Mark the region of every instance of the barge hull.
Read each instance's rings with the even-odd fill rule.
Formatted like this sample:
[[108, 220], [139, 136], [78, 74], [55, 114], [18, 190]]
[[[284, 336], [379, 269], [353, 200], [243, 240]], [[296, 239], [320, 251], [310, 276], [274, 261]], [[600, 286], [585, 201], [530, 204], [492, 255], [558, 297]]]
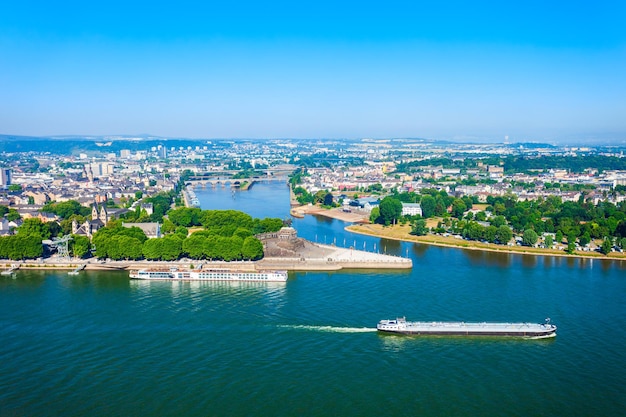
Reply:
[[422, 335], [451, 336], [479, 336], [502, 337], [517, 337], [542, 338], [555, 337], [557, 333], [553, 332], [487, 332], [465, 331], [421, 331], [417, 330], [413, 331], [408, 330], [402, 331], [379, 330], [379, 333], [401, 335]]
[[381, 320], [377, 326], [377, 330], [382, 333], [406, 335], [426, 335], [449, 336], [478, 336], [501, 337], [544, 338], [556, 336], [557, 327], [549, 322], [548, 318], [545, 323], [541, 324], [533, 323], [490, 323], [486, 322], [478, 323], [454, 322], [409, 322], [403, 317], [392, 320]]

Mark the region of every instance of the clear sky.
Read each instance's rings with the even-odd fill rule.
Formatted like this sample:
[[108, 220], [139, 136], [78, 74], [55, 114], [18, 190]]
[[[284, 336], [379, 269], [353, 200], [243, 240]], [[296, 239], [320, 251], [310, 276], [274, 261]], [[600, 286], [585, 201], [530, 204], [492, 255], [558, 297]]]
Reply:
[[552, 140], [569, 137], [593, 138], [604, 136], [626, 140], [626, 1], [525, 1], [521, 2], [443, 1], [258, 1], [196, 2], [180, 0], [171, 2], [91, 1], [22, 1], [0, 1], [0, 133], [22, 135], [93, 135], [150, 133], [158, 136], [201, 138], [297, 138], [422, 137], [446, 139], [472, 138], [500, 140]]

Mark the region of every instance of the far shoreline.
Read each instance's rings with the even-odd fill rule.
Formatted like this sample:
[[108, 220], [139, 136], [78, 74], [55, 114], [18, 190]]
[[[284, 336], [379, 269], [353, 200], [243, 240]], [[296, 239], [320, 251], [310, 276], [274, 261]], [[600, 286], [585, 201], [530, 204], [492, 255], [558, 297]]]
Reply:
[[613, 253], [609, 256], [594, 252], [588, 253], [577, 251], [571, 255], [558, 249], [548, 249], [517, 246], [507, 246], [459, 239], [430, 234], [423, 236], [409, 235], [410, 226], [406, 225], [385, 226], [371, 223], [364, 213], [352, 212], [345, 212], [340, 208], [327, 209], [312, 205], [292, 208], [291, 213], [296, 217], [303, 217], [307, 214], [319, 215], [351, 223], [343, 228], [353, 233], [394, 240], [443, 247], [500, 253], [541, 256], [552, 256], [556, 257], [607, 260], [626, 261], [626, 253]]
[[[626, 254], [616, 254], [612, 256], [608, 256], [600, 254], [588, 254], [578, 251], [572, 254], [568, 254], [555, 249], [548, 249], [525, 247], [508, 246], [493, 244], [488, 244], [474, 241], [460, 240], [458, 244], [441, 236], [434, 235], [418, 236], [409, 235], [407, 231], [405, 236], [397, 236], [397, 228], [404, 228], [409, 229], [408, 225], [385, 226], [372, 224], [361, 225], [348, 225], [344, 229], [353, 233], [394, 240], [443, 247], [508, 254], [561, 257], [574, 259], [578, 258], [585, 259], [607, 260], [614, 261], [626, 261]], [[391, 229], [396, 228], [396, 230], [391, 230], [385, 231], [383, 228]], [[450, 239], [459, 240], [454, 238], [448, 238]]]

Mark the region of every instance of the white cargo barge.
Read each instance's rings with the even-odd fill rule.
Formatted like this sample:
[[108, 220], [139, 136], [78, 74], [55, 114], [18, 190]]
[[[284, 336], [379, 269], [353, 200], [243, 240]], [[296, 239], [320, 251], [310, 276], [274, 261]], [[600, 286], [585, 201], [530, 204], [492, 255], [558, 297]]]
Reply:
[[407, 322], [405, 317], [389, 320], [381, 320], [376, 327], [379, 332], [396, 334], [415, 335], [440, 335], [463, 336], [497, 336], [514, 337], [537, 338], [546, 338], [556, 336], [556, 326], [550, 323], [550, 319], [546, 319], [546, 323], [509, 323], [467, 322]]
[[286, 282], [288, 276], [286, 271], [251, 271], [227, 269], [199, 269], [159, 268], [132, 269], [129, 274], [130, 279], [151, 280], [182, 281], [187, 280], [210, 281], [226, 281], [249, 282]]

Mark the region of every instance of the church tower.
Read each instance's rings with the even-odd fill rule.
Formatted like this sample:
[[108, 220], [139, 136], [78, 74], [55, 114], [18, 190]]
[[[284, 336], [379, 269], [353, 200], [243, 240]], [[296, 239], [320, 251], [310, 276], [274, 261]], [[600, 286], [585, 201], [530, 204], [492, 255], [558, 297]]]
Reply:
[[101, 205], [100, 208], [99, 218], [106, 227], [107, 224], [109, 219], [107, 210], [105, 205]]
[[92, 220], [100, 219], [99, 218], [99, 214], [98, 205], [95, 201], [92, 206], [92, 212], [91, 216]]

